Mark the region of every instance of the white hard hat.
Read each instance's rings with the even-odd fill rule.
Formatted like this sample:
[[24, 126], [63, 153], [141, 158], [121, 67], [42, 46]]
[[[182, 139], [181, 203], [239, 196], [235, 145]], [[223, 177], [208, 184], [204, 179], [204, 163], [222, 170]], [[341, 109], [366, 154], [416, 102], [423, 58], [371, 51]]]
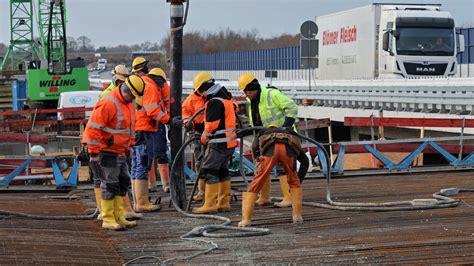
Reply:
[[45, 154], [46, 152], [45, 148], [40, 145], [35, 145], [31, 147], [31, 152], [29, 153], [37, 155]]

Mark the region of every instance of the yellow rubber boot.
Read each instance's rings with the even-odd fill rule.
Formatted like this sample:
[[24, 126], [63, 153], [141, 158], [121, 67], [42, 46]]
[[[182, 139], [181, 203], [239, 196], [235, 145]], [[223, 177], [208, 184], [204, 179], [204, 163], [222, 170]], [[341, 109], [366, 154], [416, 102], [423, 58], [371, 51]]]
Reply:
[[162, 207], [159, 205], [155, 205], [149, 202], [148, 180], [135, 180], [135, 187], [137, 202], [135, 211], [140, 213], [143, 212], [150, 212], [159, 210]]
[[291, 188], [290, 191], [291, 197], [293, 204], [292, 203], [293, 212], [292, 216], [293, 220], [293, 223], [303, 223], [302, 212], [302, 188], [300, 187], [298, 188]]
[[203, 206], [199, 208], [193, 208], [192, 212], [198, 214], [215, 213], [218, 211], [217, 202], [218, 191], [219, 187], [219, 183], [215, 183], [217, 184], [206, 184], [205, 193], [205, 198]]
[[101, 189], [99, 188], [94, 188], [95, 198], [96, 203], [99, 210], [99, 213], [97, 217], [97, 220], [101, 221], [103, 218], [102, 219], [102, 214], [101, 197]]
[[163, 191], [167, 193], [169, 192], [170, 187], [170, 180], [169, 167], [168, 163], [164, 164], [158, 164], [158, 168], [161, 180], [162, 186]]
[[270, 199], [271, 187], [271, 177], [269, 176], [265, 182], [263, 187], [259, 194], [258, 201], [257, 199], [256, 204], [260, 206], [264, 206], [271, 205], [272, 203]]
[[287, 181], [287, 176], [285, 175], [281, 176], [279, 176], [280, 185], [283, 196], [283, 200], [281, 202], [277, 203], [274, 204], [274, 207], [283, 208], [289, 207], [292, 206], [292, 203], [290, 195], [290, 190], [289, 185]]
[[257, 194], [252, 192], [243, 192], [242, 195], [242, 220], [243, 221], [239, 222], [238, 227], [247, 227], [251, 225], [251, 219], [253, 211], [253, 210], [257, 196]]
[[134, 221], [128, 221], [125, 219], [124, 212], [125, 207], [124, 206], [124, 201], [122, 196], [115, 196], [114, 199], [114, 213], [115, 219], [117, 222], [119, 224], [126, 227], [127, 228], [129, 228], [137, 226], [137, 223]]
[[134, 211], [131, 205], [130, 200], [128, 193], [124, 196], [123, 195], [124, 209], [124, 216], [127, 218], [135, 219], [139, 219], [143, 217], [143, 215]]
[[148, 187], [151, 192], [155, 192], [157, 191], [156, 184], [156, 174], [155, 163], [153, 160], [152, 165], [152, 166], [149, 172], [148, 173]]
[[230, 202], [231, 196], [231, 181], [229, 178], [229, 180], [219, 183], [218, 188], [218, 194], [217, 203], [218, 211], [221, 212], [226, 212], [231, 210]]
[[198, 187], [199, 191], [198, 194], [193, 197], [193, 200], [196, 202], [201, 202], [203, 199], [204, 201], [205, 189], [206, 184], [204, 179], [202, 178], [200, 178], [198, 182]]
[[102, 228], [110, 230], [120, 231], [125, 229], [125, 227], [117, 222], [114, 214], [115, 210], [115, 206], [114, 199], [110, 200], [101, 199], [103, 221], [102, 224]]

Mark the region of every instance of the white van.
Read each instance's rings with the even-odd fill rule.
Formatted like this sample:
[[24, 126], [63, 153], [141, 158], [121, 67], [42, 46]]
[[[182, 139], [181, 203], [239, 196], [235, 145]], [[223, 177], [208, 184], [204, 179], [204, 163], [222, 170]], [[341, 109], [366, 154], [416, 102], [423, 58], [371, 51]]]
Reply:
[[[84, 91], [62, 92], [60, 95], [58, 101], [58, 109], [74, 107], [94, 107], [97, 102], [98, 102], [101, 91], [95, 91], [92, 90], [88, 91]], [[67, 113], [58, 112], [58, 120], [71, 119], [77, 119], [84, 118], [83, 113], [77, 114], [67, 112]], [[91, 111], [87, 111], [85, 114], [85, 118], [89, 118]]]

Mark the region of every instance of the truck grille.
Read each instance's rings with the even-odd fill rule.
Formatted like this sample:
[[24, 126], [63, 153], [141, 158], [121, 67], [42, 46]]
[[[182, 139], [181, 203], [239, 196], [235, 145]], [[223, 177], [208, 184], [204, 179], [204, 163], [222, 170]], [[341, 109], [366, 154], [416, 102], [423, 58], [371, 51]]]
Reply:
[[443, 75], [445, 72], [447, 67], [447, 63], [439, 64], [434, 64], [426, 65], [415, 63], [404, 63], [404, 66], [408, 75]]

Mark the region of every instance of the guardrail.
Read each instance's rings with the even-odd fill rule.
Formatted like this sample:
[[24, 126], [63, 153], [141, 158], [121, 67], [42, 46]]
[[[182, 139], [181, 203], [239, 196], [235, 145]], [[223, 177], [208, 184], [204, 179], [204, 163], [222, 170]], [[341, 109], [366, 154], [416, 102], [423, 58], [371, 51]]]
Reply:
[[[278, 88], [300, 104], [307, 99], [314, 100], [314, 105], [327, 107], [338, 108], [368, 109], [393, 111], [416, 112], [451, 114], [474, 115], [474, 78], [434, 78], [430, 79], [411, 79], [345, 80], [336, 81], [324, 80], [313, 80], [312, 90], [308, 90], [308, 80], [284, 81], [275, 81], [272, 85]], [[243, 94], [237, 87], [237, 81], [219, 81], [219, 83], [231, 91], [234, 96], [242, 96]], [[183, 94], [191, 94], [193, 86], [191, 81], [184, 81], [183, 86]], [[107, 81], [98, 79], [91, 80], [91, 85], [102, 89], [102, 83]]]

